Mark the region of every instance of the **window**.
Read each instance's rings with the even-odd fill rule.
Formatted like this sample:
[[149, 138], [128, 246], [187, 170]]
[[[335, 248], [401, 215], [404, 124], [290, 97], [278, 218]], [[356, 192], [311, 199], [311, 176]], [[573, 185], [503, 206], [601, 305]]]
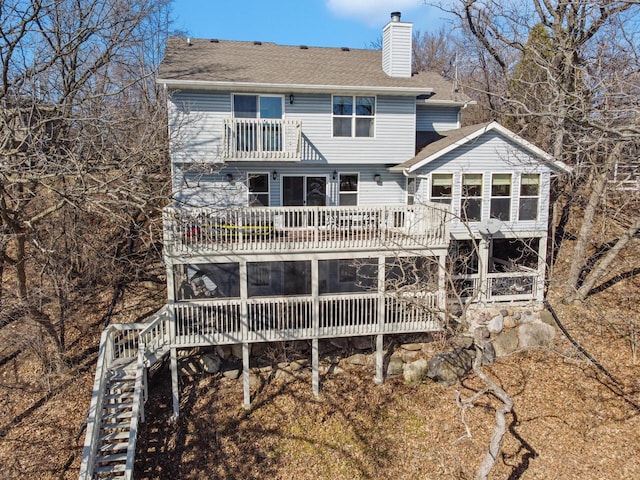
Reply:
[[434, 173], [431, 178], [432, 180], [430, 200], [433, 202], [450, 204], [452, 199], [453, 174], [438, 174]]
[[538, 220], [538, 202], [540, 187], [540, 174], [522, 174], [520, 188], [519, 211], [519, 220]]
[[481, 220], [482, 194], [482, 174], [463, 174], [462, 182], [461, 215], [463, 221], [468, 221], [472, 222]]
[[416, 182], [416, 177], [406, 177], [406, 183], [407, 201], [407, 205], [413, 205], [415, 204]]
[[490, 213], [490, 217], [505, 221], [510, 221], [511, 193], [511, 174], [493, 174], [492, 177], [491, 196]]
[[358, 197], [358, 174], [340, 174], [339, 179], [339, 205], [348, 206], [353, 205], [357, 205]]
[[175, 266], [176, 296], [178, 300], [239, 297], [240, 295], [239, 280], [239, 263], [222, 263], [220, 264], [197, 264], [179, 265]]
[[374, 120], [375, 116], [375, 97], [355, 96], [336, 96], [333, 97], [333, 133], [334, 137], [373, 137], [375, 124]]
[[248, 202], [249, 206], [269, 206], [269, 174], [249, 173], [248, 187], [249, 197]]
[[[282, 151], [282, 134], [280, 122], [276, 121], [272, 122], [264, 121], [266, 119], [281, 120], [283, 115], [283, 96], [240, 95], [236, 93], [233, 97], [233, 110], [235, 119], [248, 119], [244, 121], [238, 120], [235, 126], [236, 148], [240, 151]], [[263, 119], [260, 123], [250, 119]]]
[[318, 261], [318, 281], [319, 294], [352, 293], [360, 292], [364, 293], [375, 291], [377, 285], [378, 267], [376, 259], [355, 258], [357, 259], [345, 259], [323, 260]]
[[311, 261], [275, 261], [273, 262], [247, 262], [247, 268], [248, 288], [247, 292], [249, 297], [277, 296], [288, 295], [309, 295], [311, 292]]

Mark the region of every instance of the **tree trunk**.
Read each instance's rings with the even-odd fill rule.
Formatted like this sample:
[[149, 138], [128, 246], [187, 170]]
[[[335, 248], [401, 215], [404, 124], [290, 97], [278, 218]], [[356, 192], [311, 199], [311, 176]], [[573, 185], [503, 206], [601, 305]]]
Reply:
[[636, 219], [632, 225], [627, 231], [615, 244], [597, 266], [596, 268], [589, 273], [586, 279], [573, 295], [572, 300], [582, 302], [595, 285], [609, 270], [609, 268], [618, 255], [635, 235], [640, 229], [640, 219]]

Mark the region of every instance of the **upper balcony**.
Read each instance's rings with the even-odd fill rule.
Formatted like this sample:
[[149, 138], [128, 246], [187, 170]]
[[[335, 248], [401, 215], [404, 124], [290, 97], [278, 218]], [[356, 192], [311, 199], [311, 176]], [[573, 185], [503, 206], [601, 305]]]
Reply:
[[449, 241], [449, 231], [448, 210], [440, 204], [390, 206], [370, 205], [365, 206], [279, 207], [194, 208], [184, 209], [168, 206], [163, 211], [165, 252], [170, 256], [233, 253], [277, 253], [313, 251], [350, 251], [447, 248]]
[[301, 140], [301, 122], [297, 120], [268, 119], [238, 118], [224, 119], [223, 150], [223, 159], [228, 160], [273, 160], [280, 161], [285, 160], [296, 161], [300, 160]]

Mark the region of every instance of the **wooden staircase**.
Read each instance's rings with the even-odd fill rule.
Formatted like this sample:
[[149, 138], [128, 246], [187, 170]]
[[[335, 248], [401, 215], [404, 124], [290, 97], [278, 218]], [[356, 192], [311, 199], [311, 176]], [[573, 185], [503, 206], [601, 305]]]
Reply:
[[135, 390], [136, 378], [136, 362], [131, 363], [109, 369], [107, 382], [105, 386], [100, 424], [99, 442], [100, 446], [95, 460], [94, 476], [99, 479], [126, 479], [125, 473], [127, 468], [127, 453], [131, 443], [133, 413], [136, 394]]
[[79, 480], [115, 479], [122, 480], [132, 480], [134, 463], [138, 426], [138, 422], [144, 422], [144, 403], [147, 397], [147, 369], [162, 358], [169, 350], [169, 325], [173, 317], [166, 305], [145, 323], [112, 325], [106, 328], [101, 338], [91, 403], [88, 416], [87, 427]]

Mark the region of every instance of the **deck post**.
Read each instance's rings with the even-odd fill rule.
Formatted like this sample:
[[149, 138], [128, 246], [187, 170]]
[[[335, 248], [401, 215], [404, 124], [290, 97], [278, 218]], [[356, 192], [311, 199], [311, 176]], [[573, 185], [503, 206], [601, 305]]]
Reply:
[[536, 288], [532, 293], [536, 300], [536, 301], [540, 302], [544, 301], [545, 277], [546, 273], [546, 258], [547, 244], [548, 240], [546, 235], [539, 238], [538, 255], [538, 264], [537, 269], [538, 275], [536, 283]]
[[376, 373], [374, 381], [377, 385], [381, 385], [384, 381], [384, 362], [383, 339], [384, 335], [379, 333], [376, 337]]
[[177, 419], [179, 415], [179, 388], [178, 379], [177, 356], [177, 350], [175, 347], [171, 347], [170, 352], [170, 364], [172, 387], [172, 392], [173, 414], [174, 419]]
[[312, 383], [313, 393], [316, 398], [319, 396], [319, 342], [318, 338], [312, 338]]
[[250, 386], [250, 344], [246, 342], [242, 344], [243, 377], [243, 398], [244, 396], [243, 406], [246, 410], [250, 409], [251, 405]]
[[[385, 299], [386, 259], [383, 255], [378, 258], [378, 277], [377, 282], [378, 294], [377, 317], [378, 315], [378, 332], [384, 332], [386, 311], [385, 304]], [[384, 369], [383, 365], [384, 361], [383, 352], [383, 334], [381, 333], [376, 336], [376, 363], [375, 367], [376, 371], [374, 381], [377, 385], [381, 385], [384, 381]]]

